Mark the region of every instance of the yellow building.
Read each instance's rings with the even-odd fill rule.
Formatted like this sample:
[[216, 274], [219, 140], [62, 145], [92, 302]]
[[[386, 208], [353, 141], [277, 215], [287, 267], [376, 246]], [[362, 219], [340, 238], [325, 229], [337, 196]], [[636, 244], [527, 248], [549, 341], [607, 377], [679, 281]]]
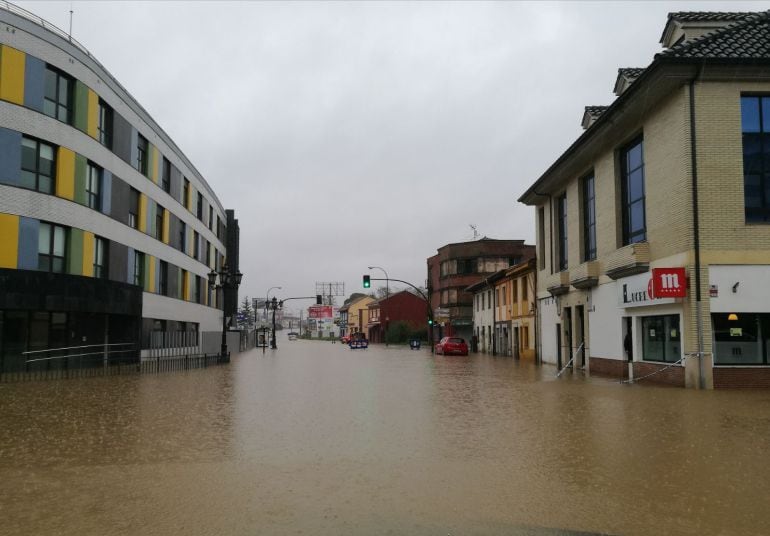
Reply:
[[539, 347], [544, 362], [622, 378], [705, 388], [737, 386], [770, 386], [770, 202], [770, 91], [770, 13], [756, 13], [670, 13], [661, 41], [664, 48], [645, 69], [619, 69], [615, 87], [616, 99], [610, 106], [587, 106], [582, 124], [586, 130], [519, 199], [536, 208]]

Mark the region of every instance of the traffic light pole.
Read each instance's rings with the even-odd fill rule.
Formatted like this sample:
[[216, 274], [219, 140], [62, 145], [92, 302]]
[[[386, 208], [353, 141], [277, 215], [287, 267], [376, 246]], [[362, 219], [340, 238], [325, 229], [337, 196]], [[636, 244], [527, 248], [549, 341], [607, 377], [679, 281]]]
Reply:
[[430, 341], [431, 353], [434, 353], [433, 334], [433, 329], [434, 321], [432, 308], [429, 299], [425, 295], [418, 287], [407, 281], [391, 278], [384, 279], [382, 278], [375, 278], [369, 277], [369, 281], [393, 281], [405, 284], [411, 287], [419, 293], [419, 294], [426, 303], [430, 329]]

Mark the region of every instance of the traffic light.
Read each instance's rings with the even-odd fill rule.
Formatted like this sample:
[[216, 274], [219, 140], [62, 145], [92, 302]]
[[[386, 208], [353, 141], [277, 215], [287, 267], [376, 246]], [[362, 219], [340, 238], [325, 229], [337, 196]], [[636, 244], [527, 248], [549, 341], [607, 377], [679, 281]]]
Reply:
[[363, 275], [363, 288], [370, 288], [371, 286], [370, 277], [367, 273], [367, 275]]
[[431, 326], [433, 325], [433, 320], [434, 319], [430, 318], [428, 320], [428, 325]]
[[322, 295], [316, 295], [316, 305], [322, 305]]

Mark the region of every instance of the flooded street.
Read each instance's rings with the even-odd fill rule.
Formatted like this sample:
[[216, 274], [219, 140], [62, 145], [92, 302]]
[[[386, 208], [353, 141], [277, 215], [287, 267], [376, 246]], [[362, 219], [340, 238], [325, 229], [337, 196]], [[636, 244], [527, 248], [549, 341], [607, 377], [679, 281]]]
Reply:
[[547, 535], [579, 532], [621, 534], [770, 534], [770, 393], [763, 391], [694, 391], [646, 386], [623, 386], [607, 380], [553, 379], [555, 369], [486, 356], [446, 357], [394, 347], [354, 351], [335, 343], [280, 340], [277, 352], [256, 350], [234, 357], [232, 365], [175, 373], [0, 385], [0, 531], [4, 534], [171, 534], [188, 535], [323, 534]]

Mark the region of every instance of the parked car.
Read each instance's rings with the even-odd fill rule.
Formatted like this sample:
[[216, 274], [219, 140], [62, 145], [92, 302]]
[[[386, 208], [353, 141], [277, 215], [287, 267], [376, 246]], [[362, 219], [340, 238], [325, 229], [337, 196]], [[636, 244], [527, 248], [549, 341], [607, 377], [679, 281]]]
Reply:
[[466, 342], [463, 338], [455, 337], [443, 337], [435, 346], [435, 350], [436, 354], [450, 355], [468, 355], [468, 346]]

